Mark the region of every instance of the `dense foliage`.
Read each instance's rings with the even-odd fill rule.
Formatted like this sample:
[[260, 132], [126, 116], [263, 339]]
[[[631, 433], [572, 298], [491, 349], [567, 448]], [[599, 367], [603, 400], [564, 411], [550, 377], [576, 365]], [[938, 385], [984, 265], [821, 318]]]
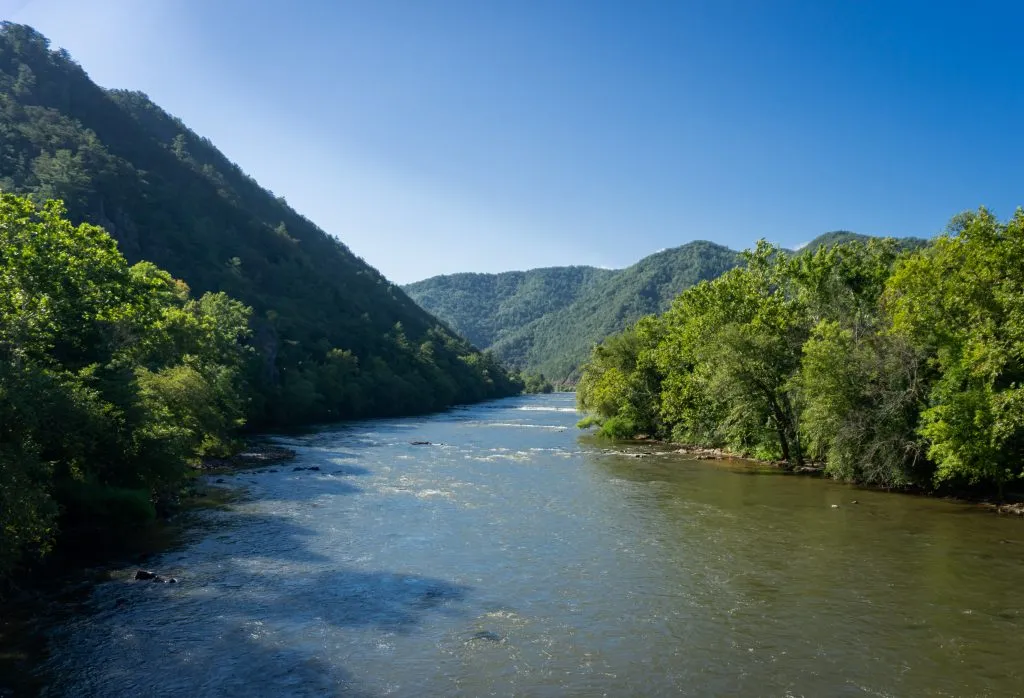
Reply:
[[79, 525], [126, 525], [154, 516], [153, 499], [179, 485], [190, 459], [230, 452], [233, 431], [242, 423], [245, 410], [244, 368], [250, 349], [245, 346], [250, 309], [219, 292], [192, 299], [187, 286], [148, 262], [129, 265], [107, 233], [93, 225], [68, 223], [58, 202], [52, 202], [39, 211], [29, 200], [0, 193], [0, 580], [26, 551], [39, 556], [53, 543], [58, 514]]
[[798, 465], [807, 460], [823, 461], [829, 474], [842, 479], [891, 487], [976, 486], [1000, 491], [1024, 475], [1024, 221], [1021, 210], [1005, 225], [983, 209], [954, 218], [947, 233], [926, 246], [873, 239], [822, 245], [803, 254], [789, 255], [763, 242], [744, 255], [744, 264], [682, 293], [664, 315], [646, 317], [594, 350], [578, 387], [578, 403], [607, 436], [622, 437], [647, 434], [698, 446], [711, 446]]
[[542, 374], [525, 374], [520, 377], [524, 385], [524, 393], [531, 394], [548, 394], [554, 392], [554, 385]]
[[151, 261], [200, 292], [223, 292], [250, 305], [253, 357], [246, 370], [253, 396], [248, 406], [250, 424], [257, 426], [426, 411], [516, 392], [521, 388], [490, 355], [481, 355], [345, 247], [249, 178], [209, 143], [137, 92], [109, 91], [96, 86], [66, 52], [50, 50], [47, 40], [28, 26], [0, 24], [0, 189], [28, 195], [36, 202], [63, 199], [71, 221], [93, 223], [109, 231], [128, 261]]

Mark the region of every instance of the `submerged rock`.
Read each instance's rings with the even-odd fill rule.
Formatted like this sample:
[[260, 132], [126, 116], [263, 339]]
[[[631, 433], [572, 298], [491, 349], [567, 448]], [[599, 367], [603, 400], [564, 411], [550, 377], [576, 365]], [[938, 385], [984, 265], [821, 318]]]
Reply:
[[468, 641], [474, 641], [478, 640], [499, 643], [504, 642], [505, 638], [495, 632], [489, 631], [479, 631], [472, 636]]
[[151, 571], [139, 569], [133, 578], [138, 581], [150, 581], [154, 583], [166, 583], [175, 584], [179, 582], [175, 577], [165, 578]]

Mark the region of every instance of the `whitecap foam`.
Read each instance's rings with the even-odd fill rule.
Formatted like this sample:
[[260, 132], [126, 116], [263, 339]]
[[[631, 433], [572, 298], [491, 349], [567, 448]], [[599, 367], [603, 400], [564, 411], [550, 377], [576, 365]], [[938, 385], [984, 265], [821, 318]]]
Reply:
[[553, 430], [561, 431], [565, 431], [567, 427], [560, 425], [522, 424], [524, 423], [498, 422], [493, 422], [489, 423], [484, 423], [483, 426], [502, 427], [525, 428], [533, 428]]
[[554, 407], [524, 406], [522, 406], [515, 409], [522, 411], [554, 412], [574, 413], [578, 411], [574, 408]]

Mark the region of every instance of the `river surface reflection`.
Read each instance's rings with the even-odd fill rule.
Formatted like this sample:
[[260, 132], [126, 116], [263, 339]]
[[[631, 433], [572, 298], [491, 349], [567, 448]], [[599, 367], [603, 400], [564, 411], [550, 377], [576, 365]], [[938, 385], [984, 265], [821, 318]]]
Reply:
[[422, 418], [358, 422], [277, 440], [300, 453], [295, 463], [227, 478], [224, 487], [244, 488], [245, 498], [224, 510], [202, 512], [182, 545], [153, 559], [151, 567], [181, 581], [174, 586], [131, 581], [131, 568], [95, 588], [81, 614], [51, 630], [51, 659], [41, 670], [47, 696], [183, 695], [238, 696], [331, 695], [375, 696], [930, 695], [1015, 695], [1024, 690], [1024, 523], [946, 501], [862, 491], [835, 483], [774, 473], [740, 462], [696, 462], [672, 453], [636, 458], [613, 454], [574, 428], [573, 395], [512, 398]]

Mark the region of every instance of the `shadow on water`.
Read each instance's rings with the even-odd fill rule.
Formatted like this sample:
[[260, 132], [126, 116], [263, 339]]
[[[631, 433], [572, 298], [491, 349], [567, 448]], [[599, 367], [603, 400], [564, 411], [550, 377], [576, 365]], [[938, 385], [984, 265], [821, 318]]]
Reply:
[[[351, 568], [315, 550], [311, 544], [325, 535], [296, 521], [296, 514], [253, 511], [244, 503], [229, 511], [211, 511], [202, 516], [191, 543], [151, 560], [156, 572], [180, 579], [176, 585], [133, 581], [134, 568], [114, 574], [114, 580], [97, 585], [87, 600], [54, 624], [49, 634], [52, 660], [36, 675], [46, 695], [121, 695], [139, 692], [174, 695], [339, 695], [368, 696], [374, 694], [357, 684], [336, 657], [342, 629], [408, 634], [432, 615], [457, 615], [471, 588], [436, 578], [397, 572]], [[318, 481], [318, 494], [333, 485]]]

